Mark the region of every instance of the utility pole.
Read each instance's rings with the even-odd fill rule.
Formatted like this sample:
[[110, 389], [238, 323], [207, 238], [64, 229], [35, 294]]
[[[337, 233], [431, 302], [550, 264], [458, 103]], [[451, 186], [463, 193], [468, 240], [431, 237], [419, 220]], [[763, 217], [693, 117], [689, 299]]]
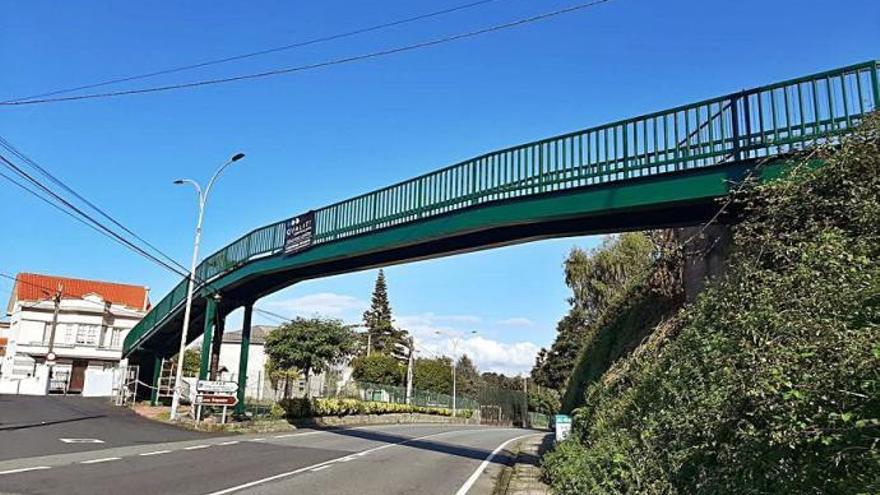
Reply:
[[527, 375], [523, 374], [523, 390], [524, 394], [523, 425], [528, 428], [530, 426], [528, 423], [528, 389], [527, 382], [528, 378]]
[[413, 380], [413, 376], [414, 354], [415, 353], [414, 346], [414, 337], [411, 336], [409, 339], [409, 348], [407, 369], [406, 386], [406, 404], [411, 406], [412, 400]]
[[369, 357], [371, 352], [371, 333], [369, 329], [368, 328], [367, 335], [367, 345], [366, 356]]
[[46, 385], [48, 394], [50, 385], [54, 372], [55, 359], [54, 346], [61, 300], [63, 291], [63, 284], [58, 283], [56, 291], [53, 297], [54, 307], [53, 316], [48, 345], [48, 349], [46, 357], [46, 363], [49, 368], [47, 383]]

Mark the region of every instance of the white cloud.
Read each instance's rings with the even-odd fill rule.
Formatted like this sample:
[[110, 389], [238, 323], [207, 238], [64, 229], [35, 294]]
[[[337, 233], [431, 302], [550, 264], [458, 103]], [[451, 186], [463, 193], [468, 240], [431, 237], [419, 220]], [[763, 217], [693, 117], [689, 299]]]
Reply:
[[[456, 356], [467, 354], [481, 372], [491, 371], [512, 375], [529, 372], [533, 364], [540, 346], [528, 341], [509, 343], [497, 341], [481, 335], [472, 335], [472, 331], [480, 331], [477, 325], [484, 320], [480, 317], [469, 315], [438, 315], [434, 313], [423, 313], [415, 315], [404, 315], [396, 318], [400, 327], [406, 329], [416, 338], [417, 346], [423, 351], [422, 355], [429, 357], [444, 355], [451, 356], [453, 352], [450, 336], [457, 336], [459, 340]], [[438, 331], [446, 335], [437, 335]]]
[[[495, 340], [470, 332], [483, 330], [478, 327], [484, 322], [483, 318], [473, 315], [461, 314], [445, 315], [428, 312], [416, 314], [395, 316], [397, 327], [408, 330], [414, 337], [424, 357], [434, 357], [442, 355], [452, 356], [452, 348], [449, 335], [456, 335], [460, 337], [456, 355], [468, 354], [481, 372], [498, 372], [511, 376], [529, 372], [539, 349], [538, 345], [527, 341], [508, 343]], [[311, 316], [316, 314], [340, 318], [350, 322], [358, 322], [363, 311], [367, 309], [369, 303], [356, 297], [330, 292], [321, 292], [293, 298], [264, 302], [265, 306], [286, 315]], [[525, 318], [513, 317], [500, 320], [497, 324], [526, 326], [533, 323]], [[438, 331], [447, 335], [437, 335]]]
[[267, 301], [265, 305], [279, 311], [301, 316], [308, 316], [319, 315], [336, 317], [340, 318], [351, 317], [360, 318], [360, 313], [368, 307], [366, 302], [351, 296], [329, 292], [310, 294], [294, 298], [275, 301]]
[[[513, 376], [530, 372], [540, 347], [529, 341], [506, 343], [476, 335], [460, 340], [455, 356], [466, 354], [470, 357], [481, 372], [494, 372], [503, 373], [509, 376]], [[439, 337], [435, 335], [431, 338], [418, 340], [419, 345], [429, 357], [452, 354], [451, 344], [447, 337]]]
[[531, 326], [535, 323], [533, 321], [527, 318], [523, 317], [514, 317], [510, 318], [504, 319], [498, 321], [498, 324], [508, 326]]

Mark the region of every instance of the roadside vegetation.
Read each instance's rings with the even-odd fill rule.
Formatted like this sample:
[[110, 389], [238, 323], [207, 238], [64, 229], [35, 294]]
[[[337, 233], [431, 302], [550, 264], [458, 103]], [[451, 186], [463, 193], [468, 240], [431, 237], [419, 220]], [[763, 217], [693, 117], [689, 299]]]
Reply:
[[[613, 360], [613, 353], [592, 353], [588, 347], [605, 345], [585, 337], [575, 373], [580, 379], [567, 381], [567, 399], [576, 405], [573, 436], [544, 458], [544, 474], [558, 494], [662, 493], [704, 494], [827, 493], [880, 493], [880, 126], [875, 116], [838, 147], [821, 147], [799, 158], [789, 173], [779, 181], [745, 186], [734, 198], [742, 222], [734, 226], [734, 242], [726, 275], [706, 289], [691, 306], [671, 314], [665, 302], [656, 302], [655, 284], [643, 280], [597, 326], [614, 338], [625, 333], [638, 340], [645, 321], [653, 326], [643, 343]], [[813, 168], [816, 158], [825, 161], [824, 167]]]

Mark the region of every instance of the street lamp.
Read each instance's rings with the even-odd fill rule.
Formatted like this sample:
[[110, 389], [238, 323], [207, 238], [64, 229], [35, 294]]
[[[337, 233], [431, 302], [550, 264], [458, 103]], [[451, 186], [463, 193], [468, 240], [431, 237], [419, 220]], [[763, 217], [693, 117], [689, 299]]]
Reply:
[[[458, 344], [461, 339], [461, 335], [448, 333], [437, 329], [434, 334], [450, 337], [452, 344], [452, 376], [453, 380], [452, 401], [452, 417], [456, 417], [457, 408], [456, 399], [457, 380], [456, 375], [457, 361], [456, 356]], [[473, 330], [468, 333], [471, 334], [476, 334], [477, 330]]]
[[173, 183], [179, 185], [187, 183], [193, 185], [198, 195], [198, 216], [192, 257], [187, 286], [187, 296], [185, 306], [183, 325], [177, 364], [170, 415], [170, 420], [177, 420], [179, 416], [178, 409], [180, 403], [183, 366], [192, 305], [195, 274], [197, 264], [204, 213], [209, 194], [216, 180], [229, 165], [240, 160], [246, 156], [242, 153], [237, 153], [220, 166], [211, 178], [203, 192], [199, 183], [191, 179], [177, 179]]

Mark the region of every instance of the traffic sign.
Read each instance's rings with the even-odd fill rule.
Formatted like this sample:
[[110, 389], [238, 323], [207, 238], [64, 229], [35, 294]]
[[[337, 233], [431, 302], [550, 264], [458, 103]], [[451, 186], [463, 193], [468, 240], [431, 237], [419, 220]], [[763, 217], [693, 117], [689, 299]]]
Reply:
[[238, 401], [237, 396], [233, 395], [206, 395], [200, 394], [196, 396], [196, 405], [211, 406], [235, 406]]
[[235, 394], [238, 390], [238, 386], [237, 382], [229, 381], [222, 381], [200, 380], [197, 383], [197, 392], [207, 392], [223, 394]]

